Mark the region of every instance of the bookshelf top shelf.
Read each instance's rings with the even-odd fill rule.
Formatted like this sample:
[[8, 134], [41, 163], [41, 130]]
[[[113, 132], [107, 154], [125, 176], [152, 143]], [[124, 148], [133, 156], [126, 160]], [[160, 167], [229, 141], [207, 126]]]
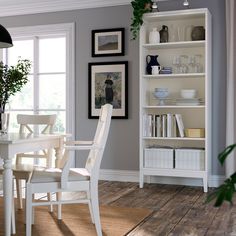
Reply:
[[171, 42], [164, 43], [150, 44], [143, 44], [142, 46], [147, 49], [163, 49], [184, 48], [202, 47], [206, 46], [205, 45], [205, 40], [201, 40], [197, 41], [189, 41]]
[[145, 106], [142, 108], [147, 109], [153, 109], [157, 108], [161, 109], [172, 108], [180, 109], [178, 108], [192, 108], [196, 109], [195, 108], [197, 109], [201, 108], [205, 108], [205, 105], [157, 105], [155, 106]]
[[205, 141], [205, 138], [197, 138], [181, 137], [143, 137], [144, 140], [174, 140], [179, 141], [177, 140], [182, 141]]
[[143, 78], [148, 79], [161, 79], [165, 78], [166, 79], [183, 78], [204, 78], [205, 74], [206, 73], [184, 73], [178, 74], [172, 73], [174, 74], [164, 74], [152, 75], [148, 75], [144, 74], [143, 77]]

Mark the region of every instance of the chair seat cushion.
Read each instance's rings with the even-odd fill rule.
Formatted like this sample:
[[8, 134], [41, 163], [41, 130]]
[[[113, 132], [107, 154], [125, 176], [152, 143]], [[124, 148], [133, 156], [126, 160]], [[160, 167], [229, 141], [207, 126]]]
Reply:
[[[61, 178], [62, 170], [57, 168], [50, 168], [46, 169], [46, 168], [43, 170], [34, 170], [32, 174], [31, 181], [29, 182], [34, 183], [44, 183], [57, 182], [61, 182]], [[88, 171], [86, 169], [82, 168], [71, 168], [69, 174], [68, 182], [69, 181], [85, 181], [90, 179], [90, 175]]]

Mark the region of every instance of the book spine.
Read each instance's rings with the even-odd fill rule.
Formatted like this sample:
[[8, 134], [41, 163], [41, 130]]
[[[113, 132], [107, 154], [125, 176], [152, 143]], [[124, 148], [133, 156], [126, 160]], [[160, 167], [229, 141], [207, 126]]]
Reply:
[[156, 115], [155, 117], [156, 123], [156, 137], [161, 137], [162, 136], [161, 131], [162, 126], [161, 123], [161, 116], [160, 115]]
[[172, 114], [168, 113], [167, 116], [167, 135], [165, 136], [169, 137], [172, 137]]
[[175, 114], [176, 118], [178, 129], [180, 136], [180, 137], [184, 137], [184, 127], [183, 123], [182, 116], [181, 114], [176, 114], [176, 116]]
[[167, 115], [166, 114], [162, 114], [161, 116], [162, 124], [162, 137], [167, 137]]

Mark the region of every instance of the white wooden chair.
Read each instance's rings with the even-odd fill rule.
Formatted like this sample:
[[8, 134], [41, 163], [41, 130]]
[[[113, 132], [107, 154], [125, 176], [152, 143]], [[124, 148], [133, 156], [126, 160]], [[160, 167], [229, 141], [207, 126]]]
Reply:
[[[61, 162], [61, 168], [54, 168], [42, 170], [34, 170], [26, 185], [26, 236], [31, 236], [31, 227], [34, 218], [33, 213], [33, 206], [54, 204], [58, 205], [58, 219], [61, 219], [61, 204], [83, 203], [87, 203], [89, 206], [92, 222], [95, 223], [96, 231], [98, 236], [102, 236], [102, 233], [100, 219], [98, 195], [98, 181], [100, 165], [105, 147], [110, 125], [112, 112], [112, 105], [108, 104], [102, 106], [100, 115], [95, 135], [93, 141], [77, 141], [71, 142], [65, 146], [65, 150], [63, 158]], [[60, 196], [60, 192], [73, 192], [84, 191], [87, 193], [85, 199], [73, 200], [62, 200], [59, 196], [57, 200], [48, 202], [44, 201], [41, 202], [33, 200], [32, 196], [36, 193], [55, 192]], [[76, 151], [78, 150], [90, 150], [88, 156], [85, 168], [71, 168], [73, 161], [71, 155], [69, 155], [69, 151]]]
[[[18, 208], [21, 209], [23, 208], [22, 199], [22, 195], [21, 180], [28, 180], [35, 166], [31, 164], [26, 164], [22, 162], [22, 158], [46, 158], [47, 168], [52, 166], [51, 154], [51, 150], [42, 150], [43, 154], [36, 154], [22, 153], [16, 155], [16, 163], [12, 166], [14, 179], [16, 179], [16, 185], [18, 204]], [[17, 122], [20, 126], [19, 133], [33, 133], [33, 128], [31, 128], [31, 125], [38, 126], [43, 126], [41, 133], [45, 134], [49, 134], [53, 133], [53, 128], [56, 121], [56, 114], [50, 115], [33, 115], [17, 114]], [[12, 215], [12, 234], [15, 234], [15, 207], [13, 203]], [[3, 169], [1, 166], [0, 171], [0, 175], [4, 174], [3, 173]], [[14, 195], [13, 197], [13, 202], [14, 204]], [[51, 197], [48, 195], [49, 199]], [[50, 209], [52, 212], [52, 207]], [[14, 183], [13, 186], [14, 189]]]
[[[22, 193], [21, 180], [23, 180], [27, 181], [30, 175], [35, 167], [31, 164], [27, 164], [23, 163], [23, 158], [34, 158], [32, 159], [41, 158], [46, 159], [46, 167], [52, 167], [52, 150], [42, 150], [41, 153], [21, 153], [16, 155], [16, 164], [13, 168], [13, 175], [15, 176], [16, 180], [16, 184], [18, 203], [18, 209], [22, 209], [23, 206], [22, 201]], [[57, 116], [55, 114], [49, 115], [36, 115], [18, 114], [17, 117], [17, 122], [20, 126], [19, 133], [29, 133], [31, 134], [35, 132], [33, 131], [43, 134], [52, 134], [53, 132], [53, 128], [55, 124]], [[42, 129], [41, 131], [38, 129]]]

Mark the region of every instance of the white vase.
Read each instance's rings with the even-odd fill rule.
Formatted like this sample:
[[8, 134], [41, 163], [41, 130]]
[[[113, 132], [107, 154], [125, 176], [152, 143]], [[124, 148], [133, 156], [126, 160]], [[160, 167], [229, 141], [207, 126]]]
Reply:
[[8, 132], [9, 125], [9, 121], [10, 115], [9, 113], [0, 113], [0, 134], [4, 134]]
[[153, 28], [151, 32], [150, 30], [149, 37], [149, 42], [150, 44], [159, 43], [160, 41], [160, 34], [158, 30], [156, 29], [158, 28]]

